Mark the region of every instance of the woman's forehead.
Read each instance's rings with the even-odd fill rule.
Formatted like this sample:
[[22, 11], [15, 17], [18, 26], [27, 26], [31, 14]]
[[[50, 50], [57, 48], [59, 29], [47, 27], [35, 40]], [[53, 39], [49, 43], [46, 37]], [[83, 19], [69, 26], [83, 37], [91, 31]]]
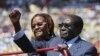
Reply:
[[45, 19], [41, 16], [37, 16], [32, 20], [35, 21], [44, 21]]

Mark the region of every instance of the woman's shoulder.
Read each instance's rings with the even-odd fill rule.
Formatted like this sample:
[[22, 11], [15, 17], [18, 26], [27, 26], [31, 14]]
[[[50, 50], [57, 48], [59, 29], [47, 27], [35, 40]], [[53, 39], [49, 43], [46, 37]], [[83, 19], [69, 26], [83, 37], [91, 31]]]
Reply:
[[57, 36], [54, 37], [50, 39], [52, 40], [61, 40], [61, 37]]
[[54, 38], [50, 39], [49, 44], [50, 47], [54, 46], [58, 46], [56, 45], [63, 43], [63, 40], [59, 37], [52, 37]]
[[61, 38], [56, 36], [56, 37], [51, 38], [50, 41], [53, 42], [62, 42], [64, 40], [62, 39]]

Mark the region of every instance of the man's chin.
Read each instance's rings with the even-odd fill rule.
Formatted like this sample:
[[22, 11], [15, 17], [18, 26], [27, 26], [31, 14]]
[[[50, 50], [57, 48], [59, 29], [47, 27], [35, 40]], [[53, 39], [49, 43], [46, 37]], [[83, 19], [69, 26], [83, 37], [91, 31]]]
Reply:
[[65, 39], [67, 41], [65, 42], [72, 40], [70, 39], [74, 39], [68, 36], [62, 36], [61, 38]]
[[65, 38], [68, 37], [68, 34], [61, 34], [61, 37]]
[[65, 39], [66, 38], [68, 37], [64, 35], [62, 36], [61, 37]]

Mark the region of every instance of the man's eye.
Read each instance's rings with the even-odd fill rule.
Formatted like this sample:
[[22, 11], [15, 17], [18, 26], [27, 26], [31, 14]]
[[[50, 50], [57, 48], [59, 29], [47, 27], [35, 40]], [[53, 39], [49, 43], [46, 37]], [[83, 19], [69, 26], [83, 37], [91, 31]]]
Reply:
[[67, 27], [65, 28], [70, 27], [70, 25], [64, 24], [64, 27]]
[[62, 24], [58, 24], [59, 28], [60, 27], [64, 26]]
[[60, 28], [64, 26], [65, 27], [67, 27], [65, 28], [69, 27], [69, 25], [64, 23], [58, 25]]

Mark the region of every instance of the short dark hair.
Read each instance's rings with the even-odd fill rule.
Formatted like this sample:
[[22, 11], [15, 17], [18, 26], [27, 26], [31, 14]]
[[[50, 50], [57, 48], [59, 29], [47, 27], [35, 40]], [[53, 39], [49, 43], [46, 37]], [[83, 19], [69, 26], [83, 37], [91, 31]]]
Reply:
[[76, 28], [77, 26], [80, 31], [79, 33], [81, 33], [81, 32], [83, 28], [84, 23], [83, 22], [82, 18], [79, 16], [71, 14], [68, 14], [67, 16], [74, 20], [74, 26], [75, 24]]
[[54, 23], [52, 18], [49, 14], [43, 13], [39, 13], [41, 14], [37, 14], [32, 17], [31, 24], [31, 29], [32, 27], [32, 23], [33, 19], [37, 16], [39, 16], [43, 17], [47, 24], [49, 29], [49, 35], [51, 36], [55, 36], [54, 31]]

